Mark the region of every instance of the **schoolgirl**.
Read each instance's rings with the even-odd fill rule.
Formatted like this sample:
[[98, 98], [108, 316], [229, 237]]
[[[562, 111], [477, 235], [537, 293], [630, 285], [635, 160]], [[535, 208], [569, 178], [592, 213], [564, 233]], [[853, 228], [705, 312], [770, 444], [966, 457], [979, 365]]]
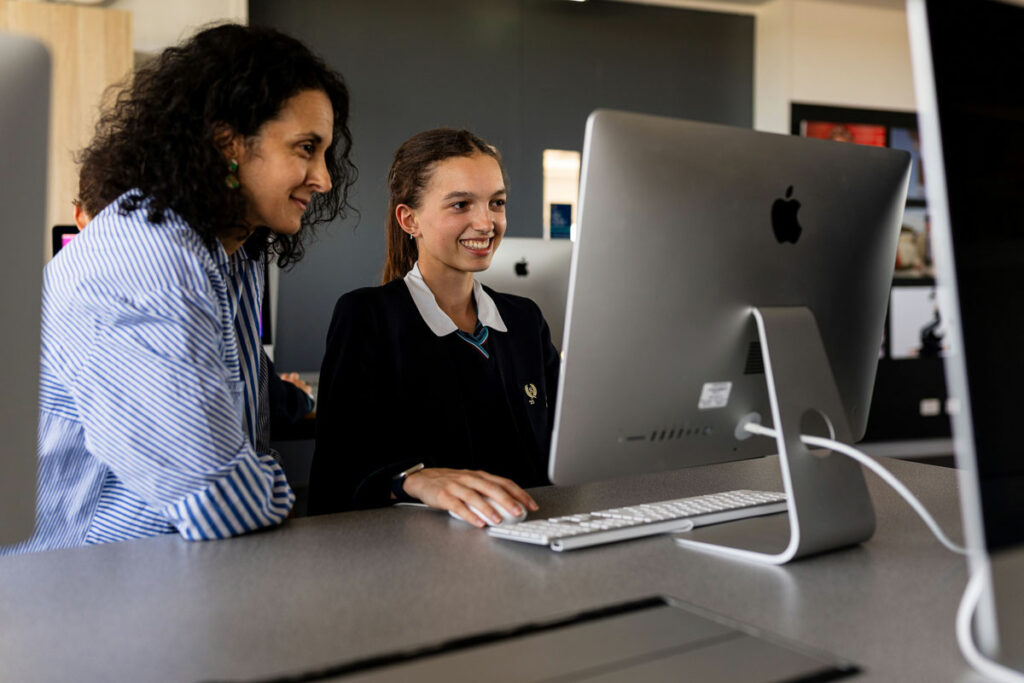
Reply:
[[540, 309], [527, 298], [495, 292], [475, 281], [474, 274], [487, 268], [505, 233], [507, 185], [498, 150], [466, 130], [438, 129], [416, 134], [397, 150], [388, 178], [389, 197], [386, 260], [382, 286], [353, 291], [339, 298], [330, 328], [320, 379], [316, 449], [310, 477], [310, 511], [315, 514], [415, 500], [452, 511], [479, 527], [486, 522], [468, 509], [470, 505], [495, 523], [501, 520], [496, 505], [513, 514], [538, 508], [523, 488], [547, 483], [546, 470], [559, 360]]

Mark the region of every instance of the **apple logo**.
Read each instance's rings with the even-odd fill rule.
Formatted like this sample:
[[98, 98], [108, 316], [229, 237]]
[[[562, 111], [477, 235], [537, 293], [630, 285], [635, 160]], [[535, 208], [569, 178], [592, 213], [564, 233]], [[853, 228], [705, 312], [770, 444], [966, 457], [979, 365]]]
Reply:
[[520, 260], [514, 266], [516, 275], [520, 277], [526, 277], [528, 274], [528, 263], [525, 257]]
[[801, 235], [802, 229], [798, 221], [797, 214], [801, 205], [799, 201], [791, 198], [793, 193], [793, 185], [787, 188], [785, 199], [779, 198], [774, 201], [771, 210], [771, 220], [774, 233], [776, 238], [779, 243], [789, 242], [796, 243]]

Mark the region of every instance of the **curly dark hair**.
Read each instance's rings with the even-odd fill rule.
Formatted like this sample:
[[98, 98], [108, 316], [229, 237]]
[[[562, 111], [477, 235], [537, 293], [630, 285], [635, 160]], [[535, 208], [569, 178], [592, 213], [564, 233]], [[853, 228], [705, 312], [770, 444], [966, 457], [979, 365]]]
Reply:
[[[118, 210], [129, 213], [148, 200], [148, 221], [162, 223], [168, 208], [178, 214], [199, 234], [210, 249], [215, 248], [218, 238], [233, 229], [255, 229], [244, 246], [251, 255], [270, 259], [273, 254], [281, 267], [297, 262], [303, 255], [305, 242], [313, 226], [333, 220], [349, 211], [348, 192], [357, 175], [349, 158], [352, 142], [348, 128], [349, 94], [343, 79], [299, 41], [273, 29], [229, 24], [207, 28], [181, 44], [167, 49], [140, 69], [99, 120], [93, 142], [78, 155], [83, 169], [88, 169], [96, 207], [105, 207], [130, 189], [141, 191], [123, 200]], [[264, 226], [247, 226], [245, 198], [226, 184], [227, 165], [217, 141], [225, 126], [251, 143], [265, 122], [275, 119], [288, 99], [304, 90], [320, 90], [330, 99], [334, 116], [333, 142], [326, 151], [326, 164], [332, 184], [331, 190], [314, 196], [297, 235], [275, 234]]]
[[78, 193], [73, 203], [82, 209], [90, 219], [100, 212], [110, 201], [104, 201], [99, 194], [100, 185], [97, 178], [96, 158], [91, 158], [88, 163], [82, 163], [79, 170], [79, 186]]

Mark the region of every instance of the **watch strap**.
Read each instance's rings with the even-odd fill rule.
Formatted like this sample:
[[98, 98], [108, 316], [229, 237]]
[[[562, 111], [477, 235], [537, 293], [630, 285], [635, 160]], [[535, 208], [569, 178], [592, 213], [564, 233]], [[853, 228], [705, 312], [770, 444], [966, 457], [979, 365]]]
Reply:
[[411, 496], [404, 491], [404, 482], [408, 476], [425, 468], [425, 464], [421, 462], [406, 469], [394, 476], [391, 481], [391, 492], [399, 502], [418, 502], [418, 499]]

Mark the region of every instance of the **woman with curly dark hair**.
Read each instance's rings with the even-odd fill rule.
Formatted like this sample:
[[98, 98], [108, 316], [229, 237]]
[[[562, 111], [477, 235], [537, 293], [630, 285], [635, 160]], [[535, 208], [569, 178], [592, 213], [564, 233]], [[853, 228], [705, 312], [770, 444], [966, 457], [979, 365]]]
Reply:
[[298, 41], [271, 29], [226, 25], [207, 29], [143, 67], [100, 120], [94, 140], [80, 157], [91, 184], [90, 210], [100, 209], [86, 229], [47, 266], [44, 276], [40, 408], [39, 484], [36, 534], [7, 552], [51, 549], [177, 532], [189, 540], [223, 538], [284, 521], [295, 499], [282, 470], [259, 436], [260, 355], [259, 316], [265, 265], [273, 257], [283, 266], [300, 259], [308, 230], [343, 213], [356, 171], [349, 162], [348, 93], [342, 79]]

